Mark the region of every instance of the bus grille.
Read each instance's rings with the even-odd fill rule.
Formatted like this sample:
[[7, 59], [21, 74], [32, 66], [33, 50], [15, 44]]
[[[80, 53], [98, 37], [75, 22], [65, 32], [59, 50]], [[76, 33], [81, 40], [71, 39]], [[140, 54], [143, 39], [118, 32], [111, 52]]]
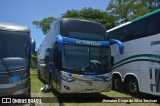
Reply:
[[155, 69], [155, 78], [156, 88], [156, 92], [160, 92], [160, 69]]
[[[13, 72], [12, 70], [11, 75], [14, 76], [19, 76], [20, 78], [20, 80], [27, 79], [25, 78], [29, 77], [29, 72], [27, 72], [27, 69], [23, 69], [21, 70], [15, 71]], [[0, 84], [9, 84], [10, 83], [9, 79], [9, 75], [6, 71], [6, 73], [0, 73]]]

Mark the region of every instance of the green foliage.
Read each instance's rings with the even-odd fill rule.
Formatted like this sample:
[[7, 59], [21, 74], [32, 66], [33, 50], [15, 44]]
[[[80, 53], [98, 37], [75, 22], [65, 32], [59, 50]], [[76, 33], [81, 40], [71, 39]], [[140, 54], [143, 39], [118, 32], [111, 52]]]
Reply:
[[142, 0], [142, 2], [149, 12], [153, 11], [160, 8], [160, 0]]
[[31, 68], [35, 69], [36, 67], [37, 69], [37, 56], [38, 52], [37, 51], [33, 54], [31, 54]]
[[57, 19], [53, 17], [49, 17], [47, 18], [42, 19], [44, 20], [38, 21], [33, 21], [32, 24], [36, 26], [37, 26], [37, 28], [41, 29], [43, 33], [43, 34], [47, 34], [48, 30], [49, 31], [51, 23], [55, 20]]
[[107, 5], [107, 10], [110, 14], [116, 18], [116, 22], [119, 24], [126, 22], [127, 22], [131, 19], [131, 15], [134, 13], [135, 9], [134, 7], [135, 7], [136, 4], [137, 6], [136, 1], [137, 0], [111, 0], [109, 3], [108, 7]]
[[160, 6], [160, 0], [110, 0], [109, 4], [106, 9], [108, 13], [116, 18], [116, 23], [119, 24], [127, 22], [130, 20], [134, 19], [143, 15], [150, 12], [155, 10], [159, 8]]
[[[112, 28], [119, 24], [127, 22], [130, 20], [134, 19], [152, 11], [156, 10], [156, 9], [160, 8], [160, 0], [110, 0], [110, 1], [106, 9], [106, 11], [102, 11], [97, 9], [89, 8], [84, 8], [80, 10], [69, 10], [63, 14], [62, 14], [61, 18], [76, 18], [89, 20], [98, 22], [102, 24], [108, 29]], [[49, 31], [51, 23], [55, 20], [57, 19], [53, 17], [49, 17], [47, 18], [42, 19], [44, 20], [37, 21], [33, 21], [33, 24], [38, 28], [42, 30], [43, 34], [47, 34], [48, 30]]]
[[[97, 9], [88, 8], [84, 8], [78, 11], [79, 10], [69, 10], [63, 14], [62, 14], [61, 18], [75, 18], [84, 19], [92, 21], [98, 22], [102, 24], [107, 28], [105, 29], [109, 29], [115, 26], [115, 18], [107, 13], [107, 12], [102, 11]], [[43, 34], [47, 34], [48, 30], [49, 31], [51, 23], [55, 20], [57, 19], [53, 17], [49, 17], [47, 18], [42, 19], [44, 20], [38, 21], [33, 21], [33, 24], [43, 31]]]
[[108, 29], [109, 29], [115, 26], [115, 22], [114, 17], [110, 16], [108, 13], [97, 9], [89, 8], [84, 8], [78, 11], [76, 10], [69, 10], [61, 16], [63, 17], [61, 18], [76, 18], [88, 20], [98, 22], [102, 24]]

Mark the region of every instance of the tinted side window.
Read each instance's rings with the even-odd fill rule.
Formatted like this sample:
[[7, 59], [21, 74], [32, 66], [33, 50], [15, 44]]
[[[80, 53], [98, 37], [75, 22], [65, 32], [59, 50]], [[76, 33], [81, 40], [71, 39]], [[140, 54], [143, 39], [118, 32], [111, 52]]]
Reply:
[[122, 34], [120, 30], [122, 29], [117, 29], [114, 34], [116, 34], [112, 36], [115, 36], [115, 39], [122, 40], [121, 38], [121, 34]]
[[144, 20], [140, 20], [134, 23], [135, 25], [134, 26], [136, 30], [135, 33], [136, 37], [135, 35], [135, 39], [141, 38], [146, 36], [146, 30], [147, 26], [146, 28], [147, 23], [146, 25], [146, 19], [142, 19]]
[[107, 33], [108, 34], [108, 38], [111, 39], [116, 39], [115, 35], [115, 31], [112, 31]]
[[147, 22], [147, 34], [148, 36], [156, 34], [160, 32], [160, 13], [158, 13], [150, 17], [148, 17]]
[[124, 29], [125, 31], [124, 30], [125, 34], [124, 41], [127, 41], [132, 40], [136, 38], [135, 31], [136, 29], [133, 22], [132, 24], [130, 24], [124, 27], [126, 28]]
[[128, 40], [128, 35], [127, 37], [128, 33], [128, 30], [129, 32], [128, 27], [129, 26], [124, 26], [126, 27], [122, 27], [113, 31], [109, 32], [108, 36], [109, 34], [109, 39], [116, 39], [122, 41], [123, 41], [123, 42]]

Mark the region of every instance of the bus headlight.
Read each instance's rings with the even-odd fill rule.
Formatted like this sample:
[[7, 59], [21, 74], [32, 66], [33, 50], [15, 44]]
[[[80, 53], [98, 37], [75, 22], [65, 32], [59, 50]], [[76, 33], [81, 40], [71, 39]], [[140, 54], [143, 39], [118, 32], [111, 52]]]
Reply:
[[72, 82], [76, 80], [75, 79], [64, 76], [60, 77], [63, 78], [61, 79], [68, 82]]
[[104, 80], [106, 82], [111, 81], [112, 77], [110, 77]]

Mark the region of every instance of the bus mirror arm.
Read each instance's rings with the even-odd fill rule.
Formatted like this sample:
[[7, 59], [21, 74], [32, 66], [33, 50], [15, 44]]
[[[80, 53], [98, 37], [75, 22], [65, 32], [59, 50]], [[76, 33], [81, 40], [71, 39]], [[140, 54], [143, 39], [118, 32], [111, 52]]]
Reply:
[[63, 49], [63, 37], [61, 35], [57, 35], [56, 38], [56, 39], [58, 46], [58, 51], [62, 51]]
[[[60, 35], [57, 35], [56, 38], [58, 49], [58, 51], [62, 51], [63, 49], [63, 42], [65, 41], [66, 42], [70, 42], [72, 44], [76, 44], [76, 40], [75, 40], [71, 38], [64, 38]], [[108, 45], [110, 44], [108, 43], [113, 44], [117, 44], [119, 47], [120, 54], [123, 54], [124, 50], [124, 46], [122, 42], [118, 40], [112, 39], [111, 38], [107, 44]], [[106, 43], [105, 42], [105, 44], [106, 44]]]
[[36, 43], [35, 39], [31, 38], [31, 45], [30, 50], [31, 48], [31, 53], [35, 53]]
[[119, 50], [120, 54], [123, 54], [124, 52], [124, 44], [120, 41], [115, 39], [111, 39], [108, 41], [112, 44], [117, 44], [119, 46]]

